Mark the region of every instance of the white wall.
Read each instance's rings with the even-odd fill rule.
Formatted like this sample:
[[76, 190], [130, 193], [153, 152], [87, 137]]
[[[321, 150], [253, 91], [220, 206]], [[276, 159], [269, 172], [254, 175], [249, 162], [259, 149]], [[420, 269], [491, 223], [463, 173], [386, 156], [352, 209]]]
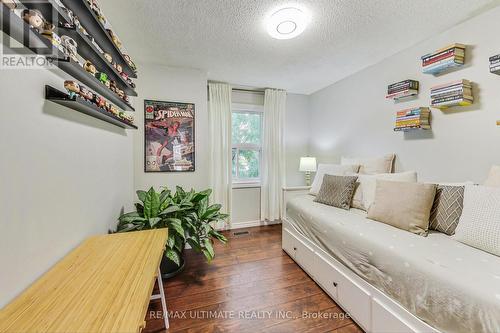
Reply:
[[[187, 190], [193, 188], [197, 190], [203, 190], [210, 187], [209, 176], [209, 151], [208, 128], [207, 97], [207, 75], [202, 71], [191, 69], [172, 68], [162, 66], [140, 64], [140, 76], [136, 83], [139, 96], [135, 101], [136, 115], [136, 123], [139, 128], [134, 135], [134, 161], [135, 189], [147, 189], [152, 186], [158, 189], [162, 186], [166, 186], [174, 190], [176, 185], [182, 186]], [[196, 168], [195, 172], [167, 173], [144, 173], [144, 100], [153, 100], [195, 103], [195, 137], [196, 153], [195, 158]]]
[[129, 132], [107, 123], [46, 101], [44, 97], [44, 87], [46, 83], [63, 90], [63, 80], [60, 72], [53, 73], [46, 70], [2, 70], [0, 76], [0, 150], [1, 154], [0, 173], [0, 210], [3, 214], [0, 223], [0, 309], [84, 239], [90, 235], [107, 233], [108, 229], [116, 227], [116, 221], [122, 209], [131, 209], [133, 191], [132, 138]]
[[261, 191], [260, 187], [252, 187], [248, 188], [233, 188], [232, 195], [232, 204], [231, 221], [232, 227], [236, 227], [240, 224], [246, 225], [246, 223], [251, 222], [258, 223], [260, 220], [261, 194]]
[[300, 157], [308, 156], [309, 152], [309, 135], [310, 111], [309, 96], [296, 94], [288, 94], [285, 121], [285, 139], [286, 161], [286, 177], [287, 186], [296, 186], [305, 185], [305, 174], [299, 171], [299, 167]]
[[[496, 8], [387, 59], [380, 63], [355, 74], [312, 95], [310, 100], [312, 112], [310, 139], [311, 155], [318, 157], [320, 161], [338, 161], [341, 155], [370, 156], [393, 152], [398, 153], [397, 166], [399, 170], [417, 169], [422, 180], [447, 181], [472, 180], [478, 182], [484, 181], [491, 164], [500, 164], [500, 155], [497, 147], [500, 140], [500, 129], [494, 122], [500, 119], [500, 76], [488, 73], [488, 57], [500, 53], [498, 34], [500, 27], [500, 8]], [[449, 111], [432, 110], [432, 131], [419, 131], [405, 134], [393, 132], [396, 111], [410, 107], [430, 105], [430, 86], [466, 78], [474, 82], [475, 104], [470, 107], [453, 109]], [[420, 56], [455, 42], [471, 45], [466, 56], [466, 67], [457, 71], [437, 77], [421, 74]], [[418, 99], [398, 104], [384, 99], [388, 85], [405, 79], [415, 79], [420, 81], [421, 91]]]

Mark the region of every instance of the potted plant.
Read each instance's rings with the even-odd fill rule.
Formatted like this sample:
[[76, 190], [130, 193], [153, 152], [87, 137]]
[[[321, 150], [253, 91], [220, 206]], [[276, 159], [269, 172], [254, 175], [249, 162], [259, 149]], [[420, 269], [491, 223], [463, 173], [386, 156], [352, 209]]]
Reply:
[[217, 204], [209, 205], [209, 198], [212, 191], [208, 190], [197, 192], [193, 190], [187, 192], [178, 186], [174, 194], [167, 188], [158, 193], [153, 187], [146, 191], [136, 191], [140, 202], [135, 204], [136, 211], [124, 214], [119, 217], [117, 232], [126, 232], [168, 227], [169, 231], [165, 254], [161, 264], [162, 276], [166, 278], [171, 277], [181, 272], [185, 263], [183, 253], [187, 242], [196, 252], [203, 253], [209, 263], [214, 258], [213, 239], [226, 243], [227, 239], [213, 227], [214, 223], [227, 219], [229, 215], [220, 213], [221, 205]]

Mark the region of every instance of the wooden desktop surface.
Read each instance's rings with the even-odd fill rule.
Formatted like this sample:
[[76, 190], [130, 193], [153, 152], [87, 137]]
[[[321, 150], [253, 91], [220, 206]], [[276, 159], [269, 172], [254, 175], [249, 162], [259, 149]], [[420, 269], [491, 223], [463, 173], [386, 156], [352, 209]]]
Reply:
[[145, 231], [95, 236], [88, 239], [59, 262], [18, 297], [0, 311], [0, 332], [49, 332], [53, 333], [84, 332], [139, 332], [143, 327], [150, 298], [167, 239], [167, 229], [158, 229]]

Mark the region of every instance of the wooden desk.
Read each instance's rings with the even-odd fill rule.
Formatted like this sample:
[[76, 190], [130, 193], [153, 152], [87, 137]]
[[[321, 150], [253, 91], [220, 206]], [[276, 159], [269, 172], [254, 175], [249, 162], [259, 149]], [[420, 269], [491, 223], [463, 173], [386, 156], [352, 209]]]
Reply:
[[38, 332], [65, 333], [82, 332], [139, 332], [144, 326], [146, 313], [156, 277], [167, 239], [167, 229], [154, 230], [98, 236], [89, 238], [58, 263], [12, 302], [0, 311], [0, 332], [21, 332], [25, 333]]

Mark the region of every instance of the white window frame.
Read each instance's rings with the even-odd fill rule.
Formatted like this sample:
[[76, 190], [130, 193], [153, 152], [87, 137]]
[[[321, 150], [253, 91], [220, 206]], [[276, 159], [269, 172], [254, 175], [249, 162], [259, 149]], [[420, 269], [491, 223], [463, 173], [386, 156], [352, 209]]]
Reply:
[[[260, 132], [261, 132], [261, 144], [234, 144], [232, 143], [231, 147], [238, 150], [242, 149], [253, 150], [258, 150], [259, 154], [259, 178], [244, 178], [246, 179], [233, 178], [232, 182], [234, 187], [238, 188], [245, 187], [254, 187], [260, 185], [261, 181], [262, 169], [262, 146], [263, 124], [263, 119], [264, 109], [263, 105], [246, 104], [236, 103], [232, 103], [232, 113], [257, 113], [261, 114]], [[239, 171], [238, 168], [240, 164], [236, 163], [236, 175], [239, 176]]]

